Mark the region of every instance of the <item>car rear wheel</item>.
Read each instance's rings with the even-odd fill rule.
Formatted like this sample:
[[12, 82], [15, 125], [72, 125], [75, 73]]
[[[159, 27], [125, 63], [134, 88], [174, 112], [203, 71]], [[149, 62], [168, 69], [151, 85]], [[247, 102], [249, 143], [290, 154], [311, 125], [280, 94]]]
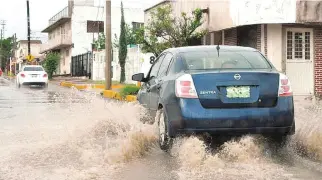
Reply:
[[156, 121], [158, 122], [159, 136], [159, 143], [160, 149], [167, 152], [172, 147], [173, 139], [169, 136], [168, 125], [168, 121], [166, 115], [163, 110], [164, 109], [159, 109], [156, 115]]
[[273, 150], [278, 152], [282, 150], [282, 149], [286, 147], [289, 142], [291, 136], [289, 135], [272, 135], [274, 136], [269, 136], [267, 137], [271, 147], [273, 148]]

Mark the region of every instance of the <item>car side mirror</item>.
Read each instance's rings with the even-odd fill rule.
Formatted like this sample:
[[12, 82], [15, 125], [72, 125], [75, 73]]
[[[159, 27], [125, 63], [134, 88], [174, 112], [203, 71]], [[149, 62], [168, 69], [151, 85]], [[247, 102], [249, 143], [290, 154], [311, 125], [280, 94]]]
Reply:
[[145, 81], [144, 73], [137, 73], [139, 74], [135, 74], [132, 76], [132, 80], [134, 81], [143, 82]]

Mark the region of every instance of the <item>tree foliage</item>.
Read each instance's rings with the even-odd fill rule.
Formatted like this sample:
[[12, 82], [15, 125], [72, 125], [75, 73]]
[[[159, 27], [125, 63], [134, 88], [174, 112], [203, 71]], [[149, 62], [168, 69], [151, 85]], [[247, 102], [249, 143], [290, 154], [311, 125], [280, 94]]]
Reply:
[[3, 69], [4, 71], [7, 61], [8, 63], [8, 58], [11, 56], [13, 44], [13, 38], [9, 37], [10, 38], [5, 38], [7, 39], [0, 40], [0, 63], [1, 61], [0, 65], [1, 69]]
[[104, 33], [100, 33], [97, 40], [94, 41], [95, 48], [98, 50], [106, 49], [105, 48], [105, 39], [106, 41], [105, 34]]
[[[126, 23], [125, 25], [126, 37], [127, 45], [133, 44], [137, 44], [136, 36], [135, 38], [136, 33], [130, 25]], [[115, 48], [119, 48], [119, 39], [117, 35], [115, 34], [114, 33], [113, 47]]]
[[151, 52], [157, 56], [164, 50], [168, 48], [174, 47], [178, 47], [194, 45], [201, 45], [201, 38], [206, 34], [206, 30], [199, 29], [203, 23], [203, 13], [201, 9], [197, 8], [189, 15], [186, 13], [181, 13], [181, 16], [177, 17], [173, 16], [172, 9], [171, 5], [164, 5], [157, 8], [151, 11], [150, 16], [150, 21], [145, 25], [145, 29], [141, 29], [135, 32], [135, 38], [137, 43], [142, 44], [142, 50], [145, 52]]
[[121, 30], [119, 40], [119, 63], [121, 68], [120, 83], [124, 83], [125, 81], [125, 66], [127, 54], [127, 43], [126, 30], [126, 26], [125, 22], [124, 15], [123, 3], [121, 1], [121, 24], [120, 28]]
[[48, 78], [51, 79], [52, 79], [53, 73], [56, 71], [59, 64], [60, 56], [60, 55], [61, 54], [52, 52], [47, 54], [44, 62], [44, 67], [46, 71], [48, 74]]

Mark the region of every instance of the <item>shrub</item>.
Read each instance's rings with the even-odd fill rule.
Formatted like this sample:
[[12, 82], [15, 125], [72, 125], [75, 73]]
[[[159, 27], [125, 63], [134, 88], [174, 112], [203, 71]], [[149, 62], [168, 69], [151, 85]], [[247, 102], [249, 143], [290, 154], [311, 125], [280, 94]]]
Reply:
[[140, 89], [141, 88], [135, 85], [128, 85], [124, 87], [123, 87], [120, 92], [120, 95], [124, 98], [126, 97], [124, 96], [131, 95], [137, 95], [137, 94]]
[[53, 73], [57, 70], [59, 63], [60, 58], [60, 54], [58, 53], [49, 53], [48, 55], [47, 53], [44, 63], [44, 67], [46, 71], [48, 74], [48, 78], [51, 79], [52, 79], [52, 77]]

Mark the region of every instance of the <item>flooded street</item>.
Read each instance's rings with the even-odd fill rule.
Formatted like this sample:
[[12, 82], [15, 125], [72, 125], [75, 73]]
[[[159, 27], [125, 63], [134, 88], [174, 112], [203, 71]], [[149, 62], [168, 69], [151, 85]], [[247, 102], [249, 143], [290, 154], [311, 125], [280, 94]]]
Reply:
[[314, 106], [307, 100], [296, 99], [296, 134], [290, 141], [288, 146], [276, 153], [269, 143], [257, 136], [247, 136], [227, 142], [219, 148], [209, 150], [203, 141], [196, 137], [178, 138], [170, 154], [160, 151], [157, 145], [157, 135], [155, 125], [144, 125], [138, 119], [145, 113], [141, 107], [133, 103], [121, 103], [102, 99], [97, 94], [59, 87], [54, 84], [50, 84], [48, 89], [30, 88], [17, 89], [14, 83], [0, 77], [0, 180], [32, 180], [36, 179], [47, 180], [132, 180], [177, 180], [242, 179], [250, 179], [289, 180], [293, 179], [318, 180], [322, 178], [322, 108]]

